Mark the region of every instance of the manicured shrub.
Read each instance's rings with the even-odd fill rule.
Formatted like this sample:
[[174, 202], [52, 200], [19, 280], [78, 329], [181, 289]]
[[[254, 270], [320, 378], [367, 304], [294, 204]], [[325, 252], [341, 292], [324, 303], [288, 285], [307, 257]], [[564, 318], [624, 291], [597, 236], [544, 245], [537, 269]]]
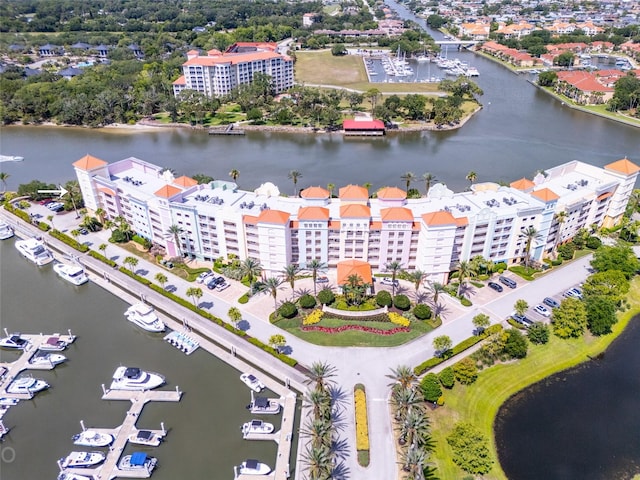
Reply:
[[112, 267], [116, 267], [116, 262], [115, 262], [101, 254], [95, 251], [92, 250], [88, 252], [88, 255]]
[[506, 331], [506, 340], [504, 348], [505, 353], [512, 358], [520, 359], [527, 357], [528, 347], [528, 342], [527, 338], [523, 333], [516, 329], [510, 329]]
[[248, 303], [249, 299], [249, 297], [248, 293], [243, 294], [238, 300], [238, 303], [243, 304], [244, 304]]
[[562, 258], [557, 258], [559, 259], [553, 260], [551, 261], [551, 265], [554, 266], [558, 266], [562, 265], [563, 261]]
[[46, 232], [50, 230], [51, 228], [51, 226], [44, 222], [39, 222], [38, 224], [38, 228], [42, 231]]
[[528, 329], [528, 337], [531, 342], [535, 344], [546, 344], [549, 339], [550, 331], [549, 327], [545, 324], [541, 322], [536, 322]]
[[499, 262], [494, 265], [494, 270], [499, 273], [503, 273], [507, 268], [507, 264], [503, 262]]
[[571, 242], [564, 244], [557, 247], [557, 252], [560, 257], [564, 260], [570, 260], [573, 258], [575, 250], [575, 245]]
[[431, 373], [426, 375], [423, 379], [420, 384], [424, 399], [429, 402], [435, 403], [442, 394], [439, 380], [437, 375]]
[[405, 295], [403, 294], [399, 294], [394, 297], [393, 302], [394, 306], [400, 310], [401, 310], [405, 311], [409, 309], [411, 305], [409, 298]]
[[388, 314], [388, 318], [392, 323], [405, 327], [409, 327], [410, 325], [410, 320], [394, 312], [389, 312]]
[[453, 367], [454, 375], [456, 380], [461, 383], [465, 385], [471, 384], [475, 382], [478, 375], [478, 371], [475, 362], [471, 358], [467, 357], [456, 363]]
[[320, 303], [324, 305], [328, 305], [332, 304], [335, 300], [335, 294], [328, 288], [324, 288], [318, 293], [317, 298]]
[[136, 234], [132, 238], [133, 241], [143, 246], [144, 248], [149, 249], [152, 245], [151, 241], [147, 239]]
[[423, 304], [419, 304], [414, 307], [413, 312], [413, 313], [417, 319], [422, 320], [426, 320], [431, 318], [432, 314], [431, 308], [427, 305]]
[[297, 308], [295, 304], [291, 302], [284, 302], [280, 307], [278, 310], [279, 314], [283, 317], [289, 319], [295, 317], [297, 314]]
[[455, 382], [455, 378], [453, 370], [451, 367], [446, 367], [439, 373], [438, 378], [440, 382], [445, 388], [449, 389], [453, 388]]
[[77, 250], [83, 253], [89, 250], [88, 246], [80, 243], [73, 238], [55, 229], [48, 232], [53, 237], [59, 240]]
[[388, 291], [384, 290], [382, 290], [376, 293], [376, 302], [378, 306], [383, 307], [390, 307], [392, 304], [392, 299], [391, 295]]
[[315, 309], [317, 310], [312, 311], [303, 321], [303, 325], [313, 325], [319, 323], [322, 318], [324, 314], [325, 313], [321, 310]]
[[302, 308], [306, 308], [306, 309], [315, 307], [316, 303], [316, 299], [311, 295], [309, 294], [303, 294], [299, 299], [299, 303]]
[[466, 297], [462, 297], [460, 300], [461, 304], [466, 307], [468, 307], [472, 306], [472, 302], [468, 299]]

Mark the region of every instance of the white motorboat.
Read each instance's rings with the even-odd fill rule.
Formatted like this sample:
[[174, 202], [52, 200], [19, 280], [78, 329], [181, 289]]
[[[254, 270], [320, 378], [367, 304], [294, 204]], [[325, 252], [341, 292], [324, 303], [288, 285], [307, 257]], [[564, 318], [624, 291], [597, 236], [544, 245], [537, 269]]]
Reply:
[[0, 155], [0, 163], [3, 162], [19, 162], [24, 160], [24, 157], [20, 156], [6, 155]]
[[42, 266], [52, 262], [54, 258], [50, 251], [46, 249], [43, 242], [35, 238], [30, 238], [28, 239], [15, 241], [15, 245], [18, 250], [23, 256], [37, 265]]
[[62, 263], [58, 263], [53, 266], [54, 270], [60, 277], [77, 286], [87, 283], [89, 279], [83, 268], [79, 266], [70, 265]]
[[164, 337], [165, 341], [182, 351], [187, 355], [189, 355], [199, 348], [199, 342], [187, 334], [176, 331], [173, 331]]
[[93, 477], [90, 477], [69, 472], [62, 472], [58, 475], [57, 480], [92, 480]]
[[161, 332], [165, 330], [165, 325], [157, 316], [154, 311], [153, 307], [144, 303], [137, 303], [128, 308], [124, 314], [128, 320], [147, 331], [154, 332]]
[[7, 224], [1, 221], [0, 222], [0, 240], [4, 240], [10, 238], [14, 236], [14, 232], [12, 228]]
[[274, 425], [270, 423], [263, 422], [262, 420], [254, 420], [244, 423], [241, 428], [242, 433], [245, 437], [250, 434], [271, 434], [274, 430]]
[[0, 407], [6, 406], [6, 407], [10, 406], [14, 406], [18, 404], [19, 403], [19, 399], [12, 398], [6, 397], [0, 397]]
[[124, 456], [117, 465], [120, 470], [133, 471], [144, 471], [150, 474], [153, 470], [157, 463], [157, 459], [153, 457], [149, 457], [146, 453], [140, 452], [134, 452], [133, 454]]
[[14, 349], [19, 349], [21, 350], [26, 348], [29, 343], [27, 339], [21, 337], [20, 333], [15, 333], [0, 339], [0, 347]]
[[74, 445], [93, 447], [104, 447], [110, 445], [114, 440], [114, 436], [110, 434], [102, 433], [95, 431], [96, 430], [87, 429], [78, 434], [74, 435], [72, 438]]
[[39, 345], [38, 349], [45, 351], [63, 351], [69, 344], [69, 342], [65, 341], [56, 334], [46, 339], [47, 340]]
[[262, 397], [252, 397], [252, 402], [246, 407], [250, 412], [254, 414], [279, 414], [281, 407], [280, 403], [275, 400]]
[[163, 435], [158, 434], [153, 431], [147, 430], [139, 430], [136, 432], [131, 434], [128, 438], [129, 442], [136, 444], [151, 446], [159, 446], [163, 439]]
[[254, 475], [268, 475], [271, 471], [271, 467], [265, 464], [253, 459], [248, 459], [244, 461], [237, 468], [237, 474]]
[[37, 350], [34, 354], [29, 360], [29, 365], [40, 366], [48, 366], [53, 367], [66, 361], [67, 359], [64, 355], [60, 354]]
[[152, 372], [147, 372], [138, 368], [122, 366], [116, 369], [113, 376], [113, 380], [109, 389], [116, 390], [128, 390], [132, 391], [149, 390], [160, 386], [165, 383], [164, 377], [159, 374]]
[[266, 387], [258, 378], [251, 374], [247, 373], [240, 374], [240, 379], [251, 389], [257, 393], [259, 393]]
[[59, 462], [61, 468], [86, 468], [95, 466], [101, 463], [105, 460], [106, 456], [103, 452], [98, 452], [72, 451], [69, 455], [60, 459]]
[[6, 392], [10, 394], [33, 394], [48, 388], [49, 384], [41, 379], [37, 379], [29, 377], [22, 377], [15, 380], [6, 388]]
[[8, 433], [10, 429], [6, 427], [2, 421], [1, 419], [0, 421], [0, 439], [6, 434]]

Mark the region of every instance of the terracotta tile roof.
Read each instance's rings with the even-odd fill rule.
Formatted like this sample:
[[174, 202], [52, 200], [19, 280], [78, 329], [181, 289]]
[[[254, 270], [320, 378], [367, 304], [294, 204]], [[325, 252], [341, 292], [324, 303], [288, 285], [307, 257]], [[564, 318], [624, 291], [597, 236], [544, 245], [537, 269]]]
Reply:
[[348, 204], [340, 207], [340, 217], [344, 219], [345, 218], [367, 218], [371, 217], [371, 212], [369, 207], [364, 205], [356, 204]]
[[266, 223], [282, 225], [289, 223], [290, 214], [286, 212], [277, 210], [272, 210], [268, 209], [262, 211], [258, 217], [258, 223]]
[[107, 162], [88, 154], [83, 157], [72, 164], [75, 167], [82, 170], [91, 170], [103, 166], [107, 164]]
[[327, 190], [319, 186], [313, 186], [305, 189], [300, 192], [300, 197], [307, 199], [325, 199], [329, 198], [330, 192]]
[[242, 219], [244, 224], [257, 225], [258, 221], [258, 217], [250, 215], [243, 215]]
[[636, 173], [640, 171], [640, 167], [639, 167], [625, 157], [625, 158], [614, 162], [604, 166], [605, 170], [612, 170], [616, 172], [621, 173], [625, 175], [631, 175]]
[[186, 85], [186, 79], [184, 75], [181, 75], [178, 79], [173, 82], [173, 85]]
[[382, 228], [382, 222], [376, 221], [372, 221], [370, 224], [370, 230], [381, 230]]
[[339, 189], [339, 198], [342, 200], [367, 200], [369, 195], [368, 194], [368, 190], [362, 186], [350, 184], [350, 185], [343, 187]]
[[115, 191], [110, 188], [102, 186], [100, 187], [98, 187], [98, 191], [102, 192], [111, 196], [115, 196], [116, 195]]
[[604, 192], [597, 197], [597, 201], [602, 201], [612, 196], [614, 194], [611, 192]]
[[165, 185], [165, 186], [161, 188], [155, 192], [154, 193], [155, 196], [166, 198], [168, 199], [182, 192], [183, 191], [179, 188], [169, 185]]
[[317, 220], [328, 221], [330, 216], [328, 209], [323, 207], [309, 206], [311, 207], [300, 207], [297, 214], [298, 220]]
[[328, 224], [330, 230], [339, 230], [341, 227], [341, 222], [339, 221], [334, 220], [330, 220]]
[[566, 82], [583, 92], [590, 92], [594, 91], [599, 92], [614, 92], [613, 88], [601, 84], [595, 75], [589, 72], [574, 70], [576, 71], [563, 71], [557, 72], [558, 80]]
[[173, 180], [173, 184], [183, 187], [190, 187], [194, 186], [198, 184], [198, 182], [192, 178], [185, 176], [181, 176]]
[[405, 191], [399, 188], [395, 187], [382, 187], [377, 193], [377, 197], [384, 200], [399, 199], [403, 200], [406, 199], [407, 195]]
[[422, 219], [426, 225], [433, 226], [458, 225], [456, 219], [450, 212], [444, 211], [439, 211], [435, 212], [432, 212], [422, 215]]
[[410, 209], [402, 207], [394, 207], [392, 208], [386, 208], [380, 210], [381, 218], [383, 222], [396, 221], [413, 222], [414, 220], [413, 212]]
[[531, 195], [541, 200], [546, 203], [551, 202], [560, 198], [558, 195], [548, 188], [547, 187], [531, 192]]
[[372, 284], [372, 278], [371, 267], [369, 263], [364, 261], [352, 259], [343, 261], [337, 263], [337, 284], [342, 285], [347, 284], [349, 276], [356, 275], [360, 277], [364, 283]]
[[510, 183], [510, 187], [511, 187], [518, 190], [525, 191], [531, 189], [535, 186], [534, 182], [528, 179], [523, 177], [523, 178]]
[[468, 218], [466, 217], [461, 217], [455, 218], [454, 216], [456, 223], [456, 224], [458, 227], [463, 226], [467, 226], [468, 224]]

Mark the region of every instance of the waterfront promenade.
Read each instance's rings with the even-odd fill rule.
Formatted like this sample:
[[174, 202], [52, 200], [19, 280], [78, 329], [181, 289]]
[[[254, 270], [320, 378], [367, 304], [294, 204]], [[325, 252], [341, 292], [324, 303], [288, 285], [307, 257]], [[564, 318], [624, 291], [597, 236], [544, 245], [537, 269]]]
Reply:
[[[346, 478], [356, 479], [377, 478], [397, 478], [397, 462], [388, 402], [390, 380], [384, 376], [392, 369], [403, 364], [413, 367], [433, 355], [432, 338], [438, 335], [448, 335], [455, 344], [473, 333], [472, 317], [481, 312], [489, 314], [493, 323], [501, 322], [510, 314], [517, 299], [523, 298], [531, 305], [538, 303], [546, 296], [554, 294], [580, 282], [585, 278], [590, 257], [584, 257], [545, 275], [545, 281], [528, 283], [522, 280], [518, 281], [518, 288], [487, 301], [480, 299], [485, 292], [472, 292], [473, 307], [465, 308], [448, 298], [443, 325], [434, 332], [402, 346], [389, 348], [343, 347], [322, 347], [310, 344], [290, 335], [286, 336], [291, 355], [304, 365], [309, 365], [315, 361], [327, 362], [337, 368], [336, 382], [343, 393], [344, 401], [340, 404], [344, 425], [341, 435], [349, 447], [345, 461]], [[69, 247], [32, 227], [20, 222], [20, 233], [41, 234], [50, 243], [71, 256], [80, 256], [81, 262], [96, 272], [103, 272], [92, 276], [92, 280], [101, 285], [118, 283], [118, 295], [130, 303], [139, 301], [141, 293], [148, 302], [177, 319], [188, 319], [189, 325], [230, 350], [221, 352], [223, 360], [230, 361], [234, 358], [231, 347], [235, 348], [236, 354], [281, 380], [288, 378], [291, 386], [301, 392], [305, 392], [304, 375], [249, 344], [243, 340], [148, 289], [129, 277], [86, 255], [80, 255]], [[248, 333], [266, 343], [271, 335], [282, 331], [268, 322], [268, 314], [273, 310], [273, 298], [267, 295], [252, 298], [247, 305], [238, 305], [237, 299], [247, 288], [233, 281], [233, 286], [222, 293], [212, 293], [205, 288], [199, 303], [208, 311], [224, 319], [230, 305], [241, 309]], [[367, 468], [360, 467], [356, 462], [353, 399], [353, 387], [354, 383], [363, 383], [367, 391], [371, 453], [371, 465]], [[158, 266], [141, 259], [136, 269], [140, 274], [152, 281], [156, 273], [162, 271], [170, 278], [168, 285], [175, 287], [175, 293], [186, 297], [185, 292], [193, 284], [180, 279]], [[130, 253], [110, 243], [105, 254], [120, 264]], [[95, 250], [100, 243], [106, 243], [109, 231], [89, 235], [83, 239]], [[62, 221], [75, 222], [71, 213], [56, 218], [56, 228], [62, 229]], [[296, 281], [296, 290], [305, 289], [312, 290], [311, 279]], [[291, 297], [290, 287], [284, 287], [277, 296], [280, 300]], [[15, 226], [20, 220], [3, 211], [0, 215]], [[414, 290], [401, 282], [401, 288], [409, 292]]]

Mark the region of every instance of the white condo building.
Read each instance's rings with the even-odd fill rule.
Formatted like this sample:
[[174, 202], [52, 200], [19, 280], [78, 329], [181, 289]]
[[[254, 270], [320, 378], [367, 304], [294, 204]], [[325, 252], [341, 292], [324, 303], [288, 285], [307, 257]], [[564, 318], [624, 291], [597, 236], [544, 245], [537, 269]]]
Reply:
[[[109, 218], [124, 217], [138, 234], [166, 248], [169, 255], [185, 254], [203, 260], [212, 260], [232, 254], [242, 259], [250, 257], [259, 260], [265, 270], [276, 273], [292, 262], [302, 267], [315, 258], [333, 268], [346, 259], [367, 262], [374, 271], [383, 271], [390, 261], [399, 261], [406, 270], [418, 269], [427, 273], [430, 281], [446, 282], [459, 261], [468, 260], [478, 255], [496, 262], [517, 263], [525, 256], [526, 240], [520, 233], [532, 226], [540, 235], [530, 250], [532, 259], [539, 261], [552, 252], [556, 245], [569, 240], [581, 229], [594, 225], [612, 227], [620, 221], [635, 184], [640, 168], [625, 158], [600, 168], [575, 160], [550, 169], [530, 180], [523, 178], [503, 187], [493, 183], [473, 184], [470, 191], [455, 193], [442, 184], [435, 184], [424, 199], [407, 199], [404, 191], [395, 187], [381, 188], [373, 199], [365, 187], [349, 185], [339, 189], [337, 199], [321, 186], [303, 189], [298, 197], [282, 197], [273, 185], [267, 184], [253, 192], [239, 190], [233, 182], [217, 181], [202, 185], [187, 176], [175, 178], [160, 167], [132, 157], [111, 164], [88, 155], [73, 163], [86, 205], [91, 211], [101, 207]], [[179, 247], [168, 231], [173, 224], [183, 230]], [[565, 212], [563, 220], [558, 222], [559, 212]]]
[[253, 83], [254, 73], [262, 73], [268, 75], [271, 79], [271, 84], [275, 93], [279, 93], [293, 86], [294, 82], [293, 65], [293, 59], [279, 53], [277, 44], [272, 43], [238, 42], [231, 46], [223, 53], [217, 50], [210, 50], [206, 56], [201, 56], [198, 51], [192, 50], [187, 53], [188, 60], [183, 64], [183, 75], [173, 82], [174, 95], [178, 96], [183, 90], [192, 90], [200, 92], [210, 97], [217, 97], [229, 94], [233, 89], [240, 85]]

